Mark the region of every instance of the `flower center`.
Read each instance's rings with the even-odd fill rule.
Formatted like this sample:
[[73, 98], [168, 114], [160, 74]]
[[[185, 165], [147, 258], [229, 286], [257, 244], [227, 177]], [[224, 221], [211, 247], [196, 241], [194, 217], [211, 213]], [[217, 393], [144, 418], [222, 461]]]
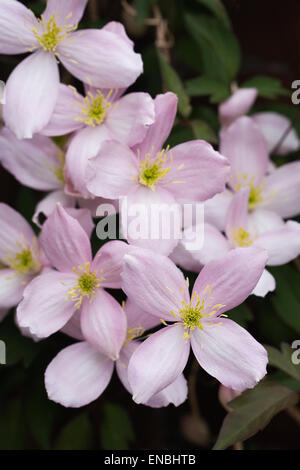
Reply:
[[237, 229], [232, 231], [232, 237], [238, 246], [243, 247], [247, 247], [251, 245], [252, 245], [253, 241], [250, 235], [246, 230], [241, 227], [240, 227]]
[[[168, 174], [171, 169], [171, 165], [168, 167], [166, 167], [167, 160], [167, 156], [168, 146], [165, 150], [163, 148], [161, 152], [157, 153], [156, 157], [152, 158], [150, 153], [146, 154], [145, 159], [141, 161], [140, 167], [140, 171], [137, 179], [140, 184], [146, 186], [150, 187], [154, 192], [155, 188], [155, 184], [162, 179]], [[172, 155], [170, 161], [172, 164]]]
[[34, 257], [30, 248], [24, 248], [23, 250], [16, 254], [13, 260], [9, 263], [10, 267], [20, 274], [25, 274], [34, 273], [39, 271], [41, 267], [41, 265]]
[[139, 326], [131, 329], [127, 329], [127, 334], [126, 339], [124, 343], [124, 347], [125, 346], [133, 340], [141, 336], [142, 336], [145, 331], [145, 329], [141, 326]]
[[72, 271], [78, 275], [77, 284], [73, 288], [69, 290], [67, 297], [70, 296], [72, 301], [76, 302], [76, 307], [80, 308], [84, 297], [88, 298], [91, 303], [95, 296], [100, 290], [99, 288], [104, 278], [97, 278], [97, 274], [95, 271], [93, 272], [90, 271], [90, 263], [88, 262], [84, 264], [84, 267], [78, 265], [78, 270], [74, 267]]
[[45, 52], [46, 51], [51, 53], [55, 53], [57, 46], [67, 37], [69, 33], [77, 29], [77, 25], [71, 25], [57, 26], [55, 13], [53, 14], [47, 22], [42, 15], [38, 21], [41, 27], [39, 28], [35, 27], [31, 29], [36, 39]]
[[[75, 119], [84, 123], [89, 126], [94, 127], [101, 124], [104, 120], [106, 116], [107, 111], [111, 106], [111, 104], [104, 96], [98, 89], [95, 97], [90, 91], [83, 101], [85, 102], [83, 106], [80, 106], [81, 114]], [[110, 93], [107, 96], [109, 99]]]
[[254, 208], [259, 204], [263, 202], [263, 199], [261, 195], [262, 191], [262, 189], [260, 186], [256, 186], [252, 184], [250, 184], [249, 200], [248, 205], [249, 209], [253, 209]]

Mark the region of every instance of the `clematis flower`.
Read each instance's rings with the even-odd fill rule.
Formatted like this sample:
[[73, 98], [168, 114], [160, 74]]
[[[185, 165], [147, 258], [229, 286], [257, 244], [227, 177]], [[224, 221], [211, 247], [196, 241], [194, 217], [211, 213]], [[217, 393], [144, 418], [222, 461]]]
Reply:
[[[45, 373], [45, 383], [47, 392], [50, 399], [67, 407], [78, 407], [83, 406], [98, 398], [108, 386], [115, 366], [120, 380], [126, 389], [131, 393], [131, 389], [127, 377], [127, 369], [130, 358], [139, 345], [138, 337], [147, 329], [151, 328], [159, 323], [158, 319], [144, 313], [133, 304], [127, 301], [124, 308], [127, 319], [127, 334], [118, 359], [114, 360], [104, 355], [92, 345], [82, 337], [83, 341], [72, 345], [62, 350], [50, 363]], [[166, 406], [171, 403], [178, 407], [187, 397], [187, 383], [182, 373], [174, 382], [149, 400], [146, 405], [156, 408]]]
[[0, 238], [0, 261], [1, 265], [0, 274], [0, 319], [2, 319], [7, 311], [12, 307], [18, 304], [22, 297], [25, 288], [31, 280], [42, 272], [47, 263], [39, 242], [32, 229], [25, 219], [17, 212], [4, 203], [0, 203], [0, 223], [1, 227]]
[[56, 269], [39, 276], [27, 286], [24, 292], [23, 299], [17, 310], [17, 320], [20, 327], [28, 328], [30, 333], [42, 338], [47, 337], [64, 327], [74, 314], [80, 312], [81, 328], [85, 338], [99, 351], [111, 358], [117, 358], [126, 335], [126, 320], [123, 310], [113, 297], [104, 290], [105, 287], [112, 288], [119, 288], [121, 284], [120, 273], [123, 255], [127, 252], [128, 246], [124, 242], [114, 241], [105, 244], [92, 260], [91, 248], [89, 238], [77, 220], [70, 216], [59, 204], [56, 209], [43, 225], [41, 236], [41, 244], [51, 265]]
[[85, 98], [77, 92], [75, 88], [60, 84], [58, 98], [53, 114], [47, 126], [42, 130], [43, 134], [51, 136], [63, 135], [75, 131], [76, 135], [72, 138], [66, 154], [66, 171], [75, 189], [86, 197], [90, 196], [85, 185], [85, 170], [88, 163], [88, 159], [98, 154], [102, 140], [116, 140], [125, 145], [132, 146], [140, 142], [145, 136], [148, 126], [154, 122], [154, 102], [148, 93], [130, 93], [122, 97], [123, 90], [101, 90], [91, 87], [86, 87], [87, 93]]
[[[121, 207], [122, 221], [130, 219], [129, 215], [134, 212], [136, 205], [144, 208], [146, 213], [144, 219], [149, 227], [154, 225], [154, 220], [150, 213], [150, 208], [160, 206], [162, 218], [169, 219], [171, 210], [182, 201], [197, 201], [201, 202], [224, 190], [229, 171], [228, 163], [224, 157], [214, 150], [210, 144], [201, 140], [195, 140], [178, 145], [172, 149], [162, 147], [172, 128], [176, 114], [177, 106], [177, 96], [170, 92], [155, 97], [155, 123], [149, 128], [143, 141], [132, 149], [116, 142], [103, 142], [98, 155], [90, 160], [87, 170], [87, 189], [94, 195], [112, 199], [118, 199], [125, 196], [125, 202]], [[148, 237], [136, 239], [128, 233], [127, 239], [134, 244], [138, 244], [168, 254], [174, 248], [178, 240], [171, 236], [167, 239], [160, 238], [156, 239]], [[176, 224], [181, 225], [180, 217], [177, 218]]]
[[135, 53], [133, 49], [133, 44], [128, 38], [122, 25], [114, 22], [107, 24], [104, 28], [75, 31], [84, 11], [88, 0], [47, 0], [47, 8], [38, 20], [31, 11], [21, 3], [15, 0], [1, 0], [0, 7], [0, 54], [17, 54], [31, 52], [32, 54], [25, 59], [14, 69], [6, 84], [6, 103], [3, 108], [3, 115], [7, 126], [15, 133], [18, 138], [32, 138], [33, 134], [42, 130], [48, 122], [51, 116], [58, 96], [59, 78], [58, 60], [66, 67], [69, 72], [79, 79], [94, 86], [104, 88], [122, 88], [130, 86], [142, 72], [143, 67], [140, 55]]
[[300, 214], [300, 162], [297, 161], [285, 164], [269, 173], [269, 159], [266, 141], [254, 121], [250, 117], [243, 116], [234, 121], [221, 135], [220, 149], [221, 153], [227, 157], [231, 166], [231, 172], [229, 180], [232, 191], [238, 191], [246, 186], [250, 189], [249, 200], [249, 210], [252, 211], [259, 209], [264, 209], [273, 211], [284, 218], [292, 217]]
[[[285, 264], [289, 262], [300, 254], [300, 224], [294, 221], [285, 222], [276, 213], [262, 209], [249, 213], [248, 209], [249, 189], [245, 188], [233, 196], [226, 216], [226, 236], [210, 224], [206, 223], [204, 227], [204, 243], [201, 249], [197, 251], [189, 251], [190, 232], [195, 233], [195, 227], [186, 229], [178, 246], [171, 255], [171, 259], [177, 264], [188, 270], [198, 271], [211, 260], [220, 258], [230, 250], [239, 247], [255, 246], [266, 250], [268, 254], [267, 265], [272, 266]], [[264, 270], [260, 279], [254, 289], [253, 294], [264, 297], [269, 292], [274, 290], [276, 286], [275, 279], [268, 271]]]
[[129, 299], [146, 312], [172, 324], [151, 335], [132, 355], [128, 368], [128, 378], [133, 394], [133, 399], [138, 403], [145, 403], [152, 396], [173, 382], [183, 371], [187, 362], [191, 347], [200, 365], [210, 374], [226, 386], [238, 390], [242, 390], [253, 387], [266, 374], [267, 354], [265, 350], [248, 332], [232, 321], [224, 317], [224, 313], [243, 302], [252, 291], [261, 275], [267, 260], [266, 251], [253, 247], [233, 250], [220, 259], [212, 261], [203, 268], [195, 282], [191, 297], [187, 283], [181, 272], [169, 258], [138, 248], [125, 255], [122, 275], [123, 288]]

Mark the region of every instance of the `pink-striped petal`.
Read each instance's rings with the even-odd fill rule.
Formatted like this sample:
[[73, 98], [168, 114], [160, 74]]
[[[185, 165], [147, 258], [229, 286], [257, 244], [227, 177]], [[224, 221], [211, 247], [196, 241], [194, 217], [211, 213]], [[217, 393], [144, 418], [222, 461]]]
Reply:
[[161, 324], [161, 321], [155, 316], [151, 315], [143, 310], [134, 302], [129, 297], [126, 301], [124, 309], [127, 319], [127, 325], [129, 330], [139, 328], [142, 330], [146, 330], [151, 329]]
[[212, 198], [204, 202], [204, 212], [205, 222], [209, 223], [217, 228], [221, 231], [225, 231], [226, 223], [226, 219], [228, 210], [231, 200], [232, 196], [232, 192], [230, 190], [226, 190], [221, 193], [217, 194]]
[[257, 284], [254, 289], [253, 288], [252, 294], [260, 297], [264, 297], [270, 292], [274, 291], [276, 287], [276, 283], [275, 279], [271, 274], [270, 272], [265, 269], [264, 270]]
[[23, 293], [25, 286], [25, 282], [29, 280], [24, 276], [19, 275], [12, 269], [0, 269], [0, 309], [9, 309], [14, 306], [18, 304], [22, 298]]
[[257, 89], [253, 88], [241, 88], [236, 91], [225, 101], [219, 106], [219, 118], [222, 126], [226, 126], [230, 125], [233, 121], [243, 115], [248, 113], [255, 101], [258, 93]]
[[255, 245], [265, 249], [268, 253], [268, 265], [273, 266], [285, 264], [289, 262], [300, 255], [300, 224], [296, 222], [292, 221], [286, 223], [284, 227], [276, 230], [263, 233], [255, 240]]
[[176, 407], [180, 406], [187, 399], [188, 393], [188, 389], [187, 382], [183, 374], [180, 374], [175, 380], [174, 382], [169, 385], [164, 389], [149, 399], [146, 405], [155, 408], [159, 408], [169, 406], [167, 405], [172, 404]]
[[54, 13], [58, 25], [75, 25], [80, 21], [82, 17], [87, 4], [88, 0], [47, 0], [47, 6], [42, 16], [47, 19], [51, 17]]
[[35, 209], [35, 212], [32, 219], [35, 224], [41, 228], [40, 220], [39, 219], [41, 215], [47, 218], [50, 216], [55, 209], [58, 202], [64, 207], [69, 207], [67, 208], [75, 207], [76, 201], [74, 197], [68, 195], [62, 190], [58, 190], [50, 193], [38, 203]]
[[128, 253], [131, 247], [124, 242], [118, 240], [114, 240], [106, 243], [101, 247], [95, 256], [92, 265], [92, 270], [97, 272], [104, 280], [102, 282], [102, 286], [108, 288], [114, 288], [118, 289], [121, 288], [122, 282], [121, 275], [123, 264], [123, 259], [126, 253]]
[[226, 234], [228, 238], [232, 239], [232, 232], [240, 228], [247, 230], [248, 224], [248, 210], [249, 192], [249, 188], [243, 188], [243, 189], [234, 194], [227, 212]]

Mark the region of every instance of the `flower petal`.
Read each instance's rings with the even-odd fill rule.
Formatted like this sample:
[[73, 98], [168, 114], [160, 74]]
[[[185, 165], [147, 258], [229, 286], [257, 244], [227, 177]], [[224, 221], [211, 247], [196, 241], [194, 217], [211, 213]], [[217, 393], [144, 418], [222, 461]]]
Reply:
[[34, 27], [38, 27], [38, 22], [31, 10], [20, 2], [15, 0], [1, 0], [0, 5], [0, 54], [19, 54], [27, 52], [37, 46], [37, 42], [33, 34], [32, 29]]
[[45, 373], [45, 384], [49, 399], [66, 407], [72, 407], [77, 408], [89, 404], [100, 396], [107, 386], [111, 378], [113, 371], [114, 363], [89, 345], [87, 342], [80, 342], [67, 347], [60, 352], [52, 361], [48, 366]]
[[171, 182], [162, 183], [164, 187], [170, 191], [177, 199], [192, 201], [204, 201], [212, 197], [217, 193], [225, 190], [225, 185], [228, 179], [230, 168], [227, 160], [220, 153], [215, 151], [211, 145], [204, 141], [200, 140], [193, 140], [176, 146], [169, 152], [172, 163], [171, 170], [165, 178]]
[[154, 109], [154, 102], [149, 94], [138, 92], [136, 93], [131, 93], [121, 98], [116, 107], [111, 110], [106, 119], [106, 124], [112, 134], [113, 138], [130, 147], [142, 141], [146, 135], [148, 127], [153, 124], [155, 116]]
[[226, 229], [226, 234], [228, 238], [232, 239], [232, 231], [241, 228], [247, 230], [248, 226], [248, 212], [249, 192], [249, 188], [244, 188], [239, 191], [233, 195], [227, 214]]
[[81, 317], [81, 326], [82, 332], [86, 340], [94, 347], [103, 354], [114, 360], [118, 357], [126, 337], [127, 325], [125, 313], [117, 301], [109, 294], [104, 291], [101, 291], [95, 295], [91, 302], [86, 301], [83, 306]]
[[90, 243], [88, 236], [78, 221], [72, 217], [58, 204], [43, 226], [40, 239], [44, 251], [51, 265], [60, 271], [65, 272], [72, 272], [73, 267], [84, 266], [85, 263], [90, 262], [92, 257]]
[[127, 35], [126, 31], [122, 23], [114, 21], [112, 21], [108, 23], [101, 29], [108, 31], [109, 31], [118, 35], [125, 41], [126, 41], [131, 48], [135, 47], [134, 46], [134, 44]]
[[256, 209], [249, 214], [248, 221], [248, 229], [255, 237], [266, 232], [282, 228], [284, 227], [284, 222], [282, 218], [277, 214], [275, 212], [262, 209]]
[[260, 297], [264, 297], [270, 292], [274, 291], [276, 287], [276, 283], [275, 279], [270, 272], [265, 269], [264, 270], [257, 284], [254, 289], [253, 288], [252, 294]]
[[0, 310], [5, 309], [9, 309], [14, 306], [18, 304], [22, 298], [23, 292], [25, 287], [24, 282], [26, 282], [26, 277], [24, 276], [17, 275], [13, 269], [0, 269]]
[[140, 54], [135, 53], [130, 44], [119, 35], [107, 30], [90, 29], [77, 31], [71, 35], [71, 41], [65, 41], [59, 45], [58, 49], [59, 53], [59, 58], [68, 71], [77, 78], [95, 87], [106, 88], [124, 88], [134, 83], [137, 78], [143, 71], [143, 64]]
[[120, 289], [122, 284], [121, 274], [123, 265], [123, 259], [125, 254], [129, 251], [131, 247], [124, 242], [118, 240], [114, 240], [106, 243], [99, 249], [93, 261], [92, 266], [92, 270], [98, 272], [104, 279], [102, 282], [102, 286], [108, 288], [113, 288]]
[[231, 174], [230, 183], [233, 188], [239, 185], [246, 185], [251, 182], [255, 184], [259, 183], [267, 171], [269, 160], [267, 145], [264, 137], [257, 126], [251, 118], [244, 116], [235, 121], [225, 130], [221, 134], [220, 152], [227, 157], [231, 166]]
[[87, 169], [86, 175], [87, 187], [90, 192], [95, 195], [110, 199], [116, 199], [127, 194], [136, 184], [135, 178], [138, 173], [138, 162], [133, 152], [126, 146], [116, 142], [108, 141], [101, 145], [98, 155], [90, 160]]
[[46, 9], [43, 14], [43, 17], [50, 18], [54, 13], [58, 25], [74, 25], [80, 21], [82, 17], [87, 4], [88, 0], [63, 0], [63, 2], [60, 0], [47, 0], [47, 5]]
[[172, 404], [177, 407], [181, 405], [187, 398], [188, 392], [187, 382], [183, 374], [180, 374], [175, 380], [174, 382], [169, 385], [163, 390], [152, 397], [148, 401], [145, 405], [155, 408], [159, 408], [169, 406], [167, 405]]
[[62, 190], [58, 190], [50, 193], [39, 202], [35, 208], [35, 212], [32, 219], [35, 224], [41, 228], [39, 218], [42, 213], [47, 219], [55, 209], [58, 202], [64, 207], [69, 207], [67, 208], [75, 207], [76, 201], [74, 197], [68, 195]]
[[60, 83], [59, 85], [57, 101], [50, 119], [47, 125], [41, 130], [41, 134], [48, 136], [59, 136], [71, 133], [83, 127], [83, 123], [77, 119], [80, 114], [79, 106], [84, 104], [83, 103], [84, 98], [72, 87]]
[[300, 255], [300, 223], [294, 222], [287, 222], [284, 227], [276, 230], [263, 233], [255, 240], [255, 245], [265, 249], [268, 253], [268, 265], [273, 266], [285, 264], [289, 262]]
[[149, 250], [136, 248], [124, 257], [124, 264], [122, 276], [123, 282], [123, 289], [127, 296], [143, 310], [151, 315], [154, 315], [165, 320], [174, 321], [174, 317], [171, 312], [172, 309], [178, 309], [182, 299], [189, 303], [189, 293], [186, 281], [182, 273], [171, 260], [164, 256], [156, 254]]
[[222, 305], [224, 306], [218, 309], [219, 314], [235, 307], [242, 303], [251, 293], [258, 281], [262, 273], [267, 261], [267, 251], [252, 246], [247, 248], [237, 248], [230, 251], [220, 259], [212, 261], [203, 268], [195, 282], [193, 292], [197, 292], [199, 296], [205, 291], [207, 292], [206, 296], [209, 297], [209, 304]]
[[67, 298], [68, 292], [76, 282], [76, 275], [72, 274], [60, 273], [56, 271], [52, 271], [41, 275], [32, 280], [24, 290], [23, 299], [19, 305], [17, 311], [17, 321], [19, 326], [23, 328], [28, 328], [31, 334], [41, 338], [47, 337], [59, 330], [67, 323], [76, 310], [76, 304]]
[[227, 100], [220, 104], [219, 109], [219, 118], [222, 126], [227, 126], [231, 124], [234, 120], [245, 114], [247, 114], [256, 99], [258, 92], [256, 88], [241, 88], [234, 92]]
[[3, 107], [3, 117], [6, 124], [16, 135], [19, 139], [28, 138], [32, 138], [33, 134], [42, 130], [48, 122], [53, 111], [57, 98], [58, 93], [59, 77], [58, 65], [54, 56], [42, 50], [39, 50], [22, 61], [12, 72], [6, 84], [6, 103]]
[[60, 163], [58, 157], [60, 150], [51, 139], [38, 135], [29, 140], [18, 140], [15, 136], [6, 126], [0, 132], [0, 142], [1, 148], [0, 161], [4, 168], [15, 176], [18, 181], [24, 185], [39, 190], [50, 190], [62, 187], [62, 181], [58, 178], [56, 170], [60, 169]]
[[81, 341], [85, 340], [81, 330], [81, 320], [80, 322], [81, 316], [81, 311], [77, 310], [70, 319], [60, 331], [77, 340]]
[[[291, 127], [292, 125], [291, 121], [286, 117], [280, 114], [273, 112], [262, 112], [251, 115], [251, 117], [258, 126], [267, 141], [268, 149], [270, 153], [276, 149], [276, 155], [284, 155], [298, 150], [299, 146], [299, 139], [295, 130]], [[283, 135], [286, 135], [279, 147], [277, 147]]]
[[188, 359], [190, 348], [190, 342], [183, 339], [184, 331], [182, 326], [178, 325], [164, 328], [151, 336], [140, 345], [133, 354], [130, 360], [128, 368], [128, 378], [131, 389], [133, 393], [133, 399], [137, 404], [141, 403], [146, 404], [152, 396], [161, 391], [174, 382], [183, 371]]
[[131, 329], [140, 328], [143, 330], [151, 329], [161, 324], [161, 321], [155, 316], [151, 315], [147, 312], [143, 311], [140, 307], [129, 298], [126, 301], [124, 309], [127, 319], [127, 326], [129, 330]]
[[263, 378], [266, 373], [266, 367], [268, 360], [267, 352], [247, 331], [234, 322], [228, 319], [222, 319], [222, 325], [207, 327], [202, 330], [198, 328], [193, 331], [191, 337], [191, 345], [194, 353], [199, 363], [203, 369], [218, 380], [224, 385], [238, 391], [242, 391], [248, 388], [252, 388]]
[[204, 202], [204, 212], [205, 222], [209, 223], [217, 228], [221, 231], [225, 231], [226, 223], [227, 212], [229, 207], [232, 196], [232, 192], [230, 190], [226, 190], [214, 196], [214, 197]]

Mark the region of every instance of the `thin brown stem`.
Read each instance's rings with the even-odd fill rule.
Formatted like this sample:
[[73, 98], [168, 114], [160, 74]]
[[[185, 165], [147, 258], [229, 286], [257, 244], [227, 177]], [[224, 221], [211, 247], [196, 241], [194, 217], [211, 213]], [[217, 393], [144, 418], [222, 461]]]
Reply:
[[99, 17], [98, 10], [98, 1], [96, 0], [90, 0], [88, 4], [88, 10], [90, 19], [94, 22], [98, 21]]
[[298, 407], [297, 406], [294, 406], [290, 407], [286, 410], [289, 415], [296, 421], [299, 426], [300, 424], [300, 411]]

